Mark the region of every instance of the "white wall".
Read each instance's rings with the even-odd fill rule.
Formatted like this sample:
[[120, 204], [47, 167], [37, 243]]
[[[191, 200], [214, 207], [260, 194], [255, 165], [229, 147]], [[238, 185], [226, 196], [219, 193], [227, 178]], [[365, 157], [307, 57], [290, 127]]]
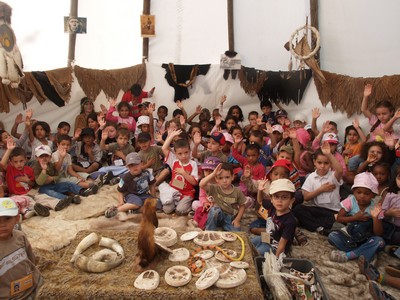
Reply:
[[[151, 2], [151, 13], [156, 15], [156, 38], [150, 38], [150, 52], [146, 88], [157, 86], [154, 101], [168, 106], [172, 111], [175, 107], [172, 88], [166, 83], [160, 64], [171, 62], [178, 64], [214, 63], [207, 76], [199, 76], [190, 92], [192, 96], [185, 102], [188, 111], [192, 112], [198, 103], [212, 108], [223, 93], [228, 95], [227, 105], [240, 104], [245, 113], [258, 108], [259, 99], [246, 95], [240, 87], [239, 81], [224, 80], [218, 66], [220, 54], [228, 49], [226, 0], [164, 0]], [[319, 2], [319, 22], [321, 38], [321, 69], [342, 74], [364, 77], [390, 75], [398, 73], [400, 62], [395, 54], [400, 52], [400, 41], [397, 37], [400, 20], [395, 15], [400, 9], [400, 2], [395, 0], [325, 0]], [[265, 70], [287, 70], [290, 54], [282, 47], [295, 29], [304, 24], [309, 6], [308, 1], [290, 0], [248, 0], [244, 1], [236, 0], [234, 4], [235, 38], [235, 50], [241, 54], [243, 65]], [[142, 1], [119, 0], [111, 2], [103, 0], [80, 0], [78, 16], [88, 18], [88, 35], [77, 35], [76, 64], [83, 67], [99, 69], [111, 69], [131, 66], [141, 62], [142, 40], [139, 33], [139, 18], [142, 8]], [[63, 33], [63, 17], [69, 14], [69, 0], [7, 0], [13, 8], [12, 24], [25, 62], [25, 71], [47, 70], [67, 66], [68, 35]], [[48, 100], [41, 107], [34, 99], [27, 105], [36, 111], [37, 118], [48, 121], [53, 129], [62, 118], [69, 118], [73, 122], [72, 116], [78, 113], [79, 109], [77, 102], [84, 94], [75, 80], [70, 104], [64, 108], [57, 108]], [[312, 107], [322, 107], [312, 80], [299, 106], [291, 104], [288, 108], [289, 114], [299, 110], [309, 115]], [[329, 105], [323, 110], [323, 120], [328, 118], [339, 123], [342, 137], [345, 127], [352, 121], [340, 113], [333, 114]], [[11, 114], [0, 114], [0, 118], [7, 123], [13, 120], [15, 113], [21, 111], [22, 105], [13, 106]], [[105, 102], [105, 95], [100, 95], [96, 102], [96, 107]], [[212, 92], [208, 94], [203, 87], [206, 82]], [[366, 127], [365, 117], [361, 124]]]

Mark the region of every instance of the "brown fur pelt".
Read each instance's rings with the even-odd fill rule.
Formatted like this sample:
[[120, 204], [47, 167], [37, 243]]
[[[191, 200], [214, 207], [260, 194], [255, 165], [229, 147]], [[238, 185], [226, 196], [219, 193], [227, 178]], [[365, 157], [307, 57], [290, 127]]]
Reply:
[[72, 69], [71, 67], [67, 67], [65, 68], [61, 68], [48, 71], [45, 71], [46, 74], [51, 84], [54, 88], [58, 94], [64, 101], [68, 103], [70, 99], [70, 95], [72, 83]]
[[335, 111], [346, 112], [348, 117], [349, 117], [355, 113], [360, 113], [361, 104], [363, 96], [364, 87], [367, 82], [373, 85], [372, 95], [369, 98], [369, 107], [381, 100], [388, 100], [396, 107], [400, 107], [400, 75], [385, 76], [376, 78], [358, 78], [322, 71], [323, 74], [326, 79], [326, 83], [323, 83], [314, 77], [314, 81], [316, 86], [319, 97], [323, 105], [325, 106], [330, 102], [334, 112]]
[[267, 80], [267, 73], [264, 71], [258, 70], [253, 68], [249, 68], [242, 66], [240, 71], [239, 72], [239, 78], [241, 86], [245, 92], [251, 96], [255, 95], [259, 92], [263, 85], [265, 80]]
[[147, 267], [153, 260], [156, 254], [156, 248], [154, 236], [154, 231], [155, 227], [158, 227], [158, 221], [156, 211], [157, 198], [149, 198], [145, 200], [143, 208], [143, 213], [139, 231], [138, 236], [138, 254], [140, 259], [139, 264], [142, 268]]
[[74, 66], [74, 72], [82, 89], [89, 98], [96, 99], [99, 93], [103, 90], [106, 96], [109, 97], [116, 98], [121, 90], [126, 91], [135, 83], [144, 86], [146, 79], [146, 68], [145, 64], [140, 64], [138, 65], [126, 68], [110, 70], [101, 70], [89, 69], [78, 66]]

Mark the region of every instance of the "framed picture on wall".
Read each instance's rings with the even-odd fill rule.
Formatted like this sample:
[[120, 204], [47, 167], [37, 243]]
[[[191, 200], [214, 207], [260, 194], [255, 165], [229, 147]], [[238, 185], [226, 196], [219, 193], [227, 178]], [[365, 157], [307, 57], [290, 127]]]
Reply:
[[87, 18], [65, 16], [64, 19], [64, 32], [66, 33], [73, 34], [71, 33], [80, 34], [86, 34], [87, 32]]
[[155, 16], [153, 15], [141, 15], [140, 19], [141, 33], [141, 37], [145, 37], [143, 38], [150, 37], [155, 37]]

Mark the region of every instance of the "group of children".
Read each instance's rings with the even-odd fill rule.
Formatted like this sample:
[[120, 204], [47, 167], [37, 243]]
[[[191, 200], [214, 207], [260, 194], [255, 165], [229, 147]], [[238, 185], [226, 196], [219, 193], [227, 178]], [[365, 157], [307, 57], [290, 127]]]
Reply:
[[[296, 114], [292, 119], [282, 107], [273, 113], [271, 101], [263, 100], [260, 104], [261, 112], [253, 111], [248, 114], [249, 125], [244, 126], [244, 117], [241, 108], [235, 105], [224, 111], [225, 96], [221, 98], [219, 107], [211, 111], [200, 106], [188, 117], [182, 102], [178, 101], [172, 119], [167, 121], [168, 110], [164, 105], [157, 108], [157, 119], [154, 115], [155, 105], [134, 97], [119, 104], [114, 100], [110, 100], [110, 108], [103, 107], [101, 113], [87, 114], [87, 127], [76, 128], [72, 138], [68, 136], [69, 124], [63, 121], [51, 139], [49, 126], [44, 122], [32, 122], [32, 112], [28, 111], [25, 118], [25, 130], [17, 142], [4, 131], [1, 136], [3, 155], [1, 166], [6, 172], [6, 184], [10, 198], [16, 202], [22, 214], [27, 217], [35, 213], [41, 216], [49, 215], [48, 209], [60, 210], [72, 203], [80, 204], [80, 197], [96, 193], [103, 184], [117, 184], [118, 203], [104, 211], [107, 218], [117, 217], [123, 221], [129, 212], [140, 212], [147, 197], [159, 197], [158, 211], [192, 216], [192, 224], [206, 230], [218, 230], [237, 231], [241, 229], [241, 219], [246, 210], [255, 209], [259, 218], [250, 225], [252, 241], [261, 255], [266, 251], [289, 254], [292, 243], [307, 244], [307, 239], [298, 227], [328, 236], [328, 240], [336, 249], [331, 251], [330, 260], [342, 262], [361, 257], [368, 262], [387, 245], [391, 245], [393, 255], [399, 255], [400, 235], [400, 169], [395, 168], [400, 161], [400, 144], [393, 125], [400, 116], [388, 101], [379, 101], [371, 113], [367, 98], [372, 94], [372, 85], [365, 85], [362, 111], [372, 126], [369, 134], [365, 135], [356, 118], [346, 129], [343, 146], [339, 141], [337, 123], [326, 120], [318, 131], [317, 121], [321, 114], [316, 108], [311, 111], [311, 122], [302, 114]], [[27, 160], [23, 145], [27, 139], [32, 146], [31, 160]], [[30, 197], [29, 192], [35, 185], [39, 187], [39, 195]], [[130, 103], [137, 107], [134, 115]], [[24, 207], [24, 197], [29, 197]]]

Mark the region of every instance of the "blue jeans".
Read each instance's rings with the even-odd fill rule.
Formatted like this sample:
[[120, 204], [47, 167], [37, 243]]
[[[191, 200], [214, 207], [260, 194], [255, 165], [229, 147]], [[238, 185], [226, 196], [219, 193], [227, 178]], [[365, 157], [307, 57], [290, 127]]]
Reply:
[[343, 233], [335, 231], [329, 234], [328, 239], [329, 242], [338, 249], [345, 252], [353, 252], [357, 258], [363, 254], [367, 261], [371, 261], [376, 253], [384, 248], [385, 244], [383, 238], [377, 236], [373, 236], [367, 239], [368, 240], [359, 246], [351, 247], [348, 242], [350, 238]]
[[259, 255], [264, 256], [264, 254], [268, 252], [268, 253], [272, 250], [273, 253], [276, 253], [275, 249], [269, 244], [261, 241], [261, 236], [257, 236], [252, 238], [251, 237], [251, 241], [257, 250], [259, 254]]
[[79, 191], [83, 188], [78, 185], [71, 182], [57, 182], [59, 183], [43, 185], [39, 188], [39, 192], [42, 193], [47, 194], [47, 195], [61, 200], [67, 197], [66, 193], [70, 192], [74, 194], [79, 194]]
[[237, 227], [233, 226], [232, 221], [234, 220], [234, 216], [228, 214], [223, 212], [221, 208], [212, 206], [208, 212], [208, 216], [205, 228], [207, 230], [217, 230], [218, 227], [222, 227], [225, 231], [240, 231], [240, 227]]

